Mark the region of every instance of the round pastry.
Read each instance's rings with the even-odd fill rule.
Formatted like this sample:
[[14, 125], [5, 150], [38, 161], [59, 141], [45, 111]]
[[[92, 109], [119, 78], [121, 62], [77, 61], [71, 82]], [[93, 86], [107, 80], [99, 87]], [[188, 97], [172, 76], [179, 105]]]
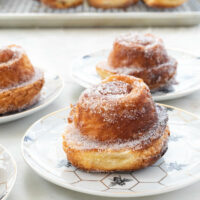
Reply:
[[159, 159], [167, 150], [167, 143], [169, 135], [169, 130], [167, 125], [168, 117], [165, 109], [153, 102], [150, 92], [146, 84], [142, 80], [132, 76], [118, 75], [113, 75], [106, 79], [100, 84], [86, 90], [81, 95], [77, 104], [72, 107], [68, 120], [68, 124], [67, 129], [63, 136], [63, 148], [70, 162], [77, 167], [89, 171], [124, 171], [137, 170], [151, 165]]
[[103, 79], [111, 75], [116, 74], [132, 75], [142, 79], [148, 85], [151, 90], [161, 88], [172, 83], [176, 74], [177, 68], [177, 64], [176, 60], [168, 55], [163, 43], [162, 39], [156, 37], [151, 34], [137, 35], [139, 34], [126, 34], [128, 35], [123, 35], [116, 39], [114, 43], [113, 48], [108, 58], [108, 60], [97, 64], [96, 68], [97, 72], [101, 77]]
[[41, 0], [41, 2], [48, 6], [52, 8], [61, 9], [65, 9], [71, 7], [75, 7], [83, 3], [83, 0]]
[[112, 8], [124, 8], [129, 6], [138, 2], [138, 0], [113, 0], [115, 1], [111, 0], [88, 0], [89, 4], [94, 7], [99, 8], [107, 9]]
[[151, 7], [164, 8], [171, 8], [179, 6], [186, 2], [188, 0], [143, 0], [145, 3], [146, 4]]
[[0, 114], [5, 114], [11, 112], [18, 111], [22, 109], [26, 108], [36, 103], [39, 97], [40, 90], [41, 90], [44, 83], [44, 79], [43, 74], [40, 70], [33, 67], [25, 52], [21, 47], [15, 45], [11, 45], [4, 48], [0, 49]]

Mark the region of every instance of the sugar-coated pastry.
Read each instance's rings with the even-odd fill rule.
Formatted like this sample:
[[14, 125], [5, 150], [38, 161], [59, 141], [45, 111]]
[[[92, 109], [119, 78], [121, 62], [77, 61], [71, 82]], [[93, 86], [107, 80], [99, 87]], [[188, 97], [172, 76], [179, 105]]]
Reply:
[[176, 7], [181, 5], [187, 1], [189, 0], [143, 0], [145, 3], [146, 4], [151, 7], [164, 8], [171, 8]]
[[11, 45], [4, 48], [0, 49], [0, 114], [4, 114], [21, 110], [30, 106], [37, 102], [41, 90], [44, 83], [44, 79], [43, 74], [40, 70], [33, 67], [29, 59], [23, 49], [19, 46]]
[[6, 88], [9, 87], [14, 86], [22, 82], [29, 80], [34, 74], [34, 69], [30, 61], [27, 56], [22, 49], [18, 46], [14, 45], [11, 45], [4, 48], [0, 49], [0, 89]]
[[107, 9], [112, 8], [124, 8], [129, 6], [138, 2], [138, 0], [88, 0], [89, 4], [94, 7], [99, 8]]
[[77, 6], [83, 3], [83, 0], [41, 0], [42, 3], [52, 8], [59, 9], [64, 9]]
[[149, 166], [158, 160], [167, 150], [167, 143], [170, 132], [167, 125], [168, 117], [166, 111], [163, 107], [158, 105], [153, 102], [150, 92], [146, 84], [142, 80], [132, 76], [120, 75], [113, 75], [102, 81], [102, 83], [86, 90], [82, 93], [76, 105], [73, 106], [69, 115], [67, 129], [63, 136], [63, 148], [70, 162], [77, 167], [89, 171], [124, 171], [137, 170]]
[[164, 46], [162, 39], [158, 38], [151, 34], [127, 34], [119, 37], [114, 41], [113, 48], [109, 55], [108, 60], [97, 64], [96, 68], [97, 72], [101, 77], [103, 79], [111, 75], [116, 74], [132, 75], [142, 79], [148, 85], [151, 90], [160, 88], [165, 86], [169, 84], [173, 81], [176, 74], [177, 68], [177, 63], [175, 59], [168, 55], [167, 51]]

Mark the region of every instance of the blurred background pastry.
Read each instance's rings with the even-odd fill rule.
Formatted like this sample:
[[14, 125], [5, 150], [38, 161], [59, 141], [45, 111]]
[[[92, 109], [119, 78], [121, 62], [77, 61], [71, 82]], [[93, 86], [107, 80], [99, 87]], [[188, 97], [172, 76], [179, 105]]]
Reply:
[[165, 8], [169, 8], [176, 7], [181, 5], [187, 1], [189, 0], [142, 0], [146, 3], [145, 4], [151, 7]]
[[31, 63], [24, 50], [19, 46], [11, 45], [4, 48], [0, 49], [0, 114], [3, 114], [11, 112], [19, 111], [28, 107], [34, 104], [38, 101], [40, 94], [42, 88], [44, 83], [44, 78], [43, 73], [38, 69], [33, 67]]
[[164, 46], [162, 39], [158, 38], [151, 34], [126, 34], [119, 37], [114, 41], [113, 48], [108, 57], [108, 60], [97, 64], [96, 68], [97, 72], [101, 77], [103, 79], [113, 74], [119, 74], [132, 75], [143, 79], [144, 81], [149, 87], [152, 90], [161, 88], [172, 83], [176, 74], [177, 68], [177, 62], [175, 59], [168, 55], [167, 51]]
[[138, 2], [138, 0], [88, 0], [88, 1], [90, 5], [95, 7], [98, 8], [108, 9], [111, 8], [124, 8], [129, 6]]
[[149, 166], [158, 160], [167, 150], [167, 143], [169, 135], [169, 130], [167, 124], [168, 118], [166, 110], [153, 102], [149, 89], [145, 83], [141, 80], [132, 76], [114, 75], [106, 79], [100, 84], [86, 90], [82, 93], [76, 105], [72, 107], [68, 122], [66, 133], [63, 136], [63, 148], [69, 161], [76, 167], [89, 171], [122, 171], [137, 170]]
[[83, 3], [83, 0], [39, 0], [43, 3], [48, 6], [52, 8], [61, 9], [69, 8], [70, 7], [74, 7], [79, 5]]
[[[90, 5], [97, 8], [107, 9], [116, 8], [125, 8], [132, 5], [137, 3], [140, 0], [87, 0], [89, 4]], [[40, 1], [44, 4], [52, 8], [59, 9], [64, 9], [77, 6], [81, 4], [83, 4], [84, 0], [38, 0], [36, 1]], [[186, 2], [188, 0], [143, 0], [145, 4], [151, 7], [166, 8], [170, 8], [179, 6]]]

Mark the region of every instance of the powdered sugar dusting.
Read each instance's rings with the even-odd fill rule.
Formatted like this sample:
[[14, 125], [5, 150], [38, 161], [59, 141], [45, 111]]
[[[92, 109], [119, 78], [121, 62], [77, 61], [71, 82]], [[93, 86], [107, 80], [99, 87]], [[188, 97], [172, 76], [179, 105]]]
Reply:
[[166, 109], [158, 105], [156, 105], [156, 109], [158, 114], [158, 121], [147, 131], [141, 134], [140, 135], [139, 139], [129, 140], [125, 141], [117, 140], [117, 141], [113, 143], [109, 141], [103, 142], [98, 142], [100, 141], [90, 139], [80, 133], [78, 129], [75, 129], [74, 125], [72, 124], [68, 124], [66, 133], [64, 136], [68, 144], [72, 144], [75, 148], [83, 150], [96, 149], [100, 150], [107, 149], [107, 150], [111, 149], [111, 150], [115, 149], [117, 150], [125, 148], [130, 148], [136, 150], [137, 150], [141, 149], [144, 145], [148, 145], [149, 144], [154, 140], [159, 138], [164, 134], [167, 124], [168, 118]]

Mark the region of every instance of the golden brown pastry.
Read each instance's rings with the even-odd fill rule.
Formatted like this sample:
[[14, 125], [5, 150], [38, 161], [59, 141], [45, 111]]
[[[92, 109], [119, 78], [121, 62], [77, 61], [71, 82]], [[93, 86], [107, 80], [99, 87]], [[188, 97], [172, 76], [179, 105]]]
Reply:
[[138, 2], [138, 0], [113, 0], [115, 1], [111, 0], [88, 0], [89, 4], [94, 7], [99, 8], [107, 9], [112, 8], [124, 8], [129, 6]]
[[169, 135], [169, 130], [167, 124], [168, 119], [166, 111], [164, 108], [154, 103], [147, 85], [142, 80], [132, 76], [118, 75], [114, 75], [102, 81], [102, 83], [86, 90], [81, 95], [77, 104], [72, 107], [68, 120], [68, 124], [66, 132], [63, 136], [63, 148], [70, 162], [77, 167], [89, 171], [122, 171], [137, 170], [151, 165], [159, 159], [164, 154], [167, 149], [167, 143]]
[[44, 79], [43, 74], [39, 69], [35, 69], [32, 65], [29, 59], [24, 51], [21, 47], [14, 45], [10, 45], [0, 50], [0, 114], [4, 114], [21, 110], [30, 106], [37, 102], [41, 90], [44, 83]]
[[171, 8], [179, 6], [186, 2], [188, 0], [143, 0], [145, 3], [146, 4], [151, 7], [164, 8]]
[[165, 86], [171, 83], [175, 76], [177, 68], [177, 64], [176, 60], [168, 55], [163, 43], [162, 39], [156, 37], [151, 34], [146, 34], [142, 35], [136, 34], [126, 34], [128, 35], [123, 35], [117, 38], [114, 43], [113, 48], [109, 55], [108, 60], [97, 64], [96, 68], [97, 72], [101, 77], [103, 79], [113, 74], [120, 74], [131, 75], [135, 76], [144, 80], [151, 90], [160, 88]]
[[52, 8], [59, 9], [64, 9], [72, 7], [75, 7], [83, 3], [83, 0], [39, 0], [43, 3], [48, 6]]

